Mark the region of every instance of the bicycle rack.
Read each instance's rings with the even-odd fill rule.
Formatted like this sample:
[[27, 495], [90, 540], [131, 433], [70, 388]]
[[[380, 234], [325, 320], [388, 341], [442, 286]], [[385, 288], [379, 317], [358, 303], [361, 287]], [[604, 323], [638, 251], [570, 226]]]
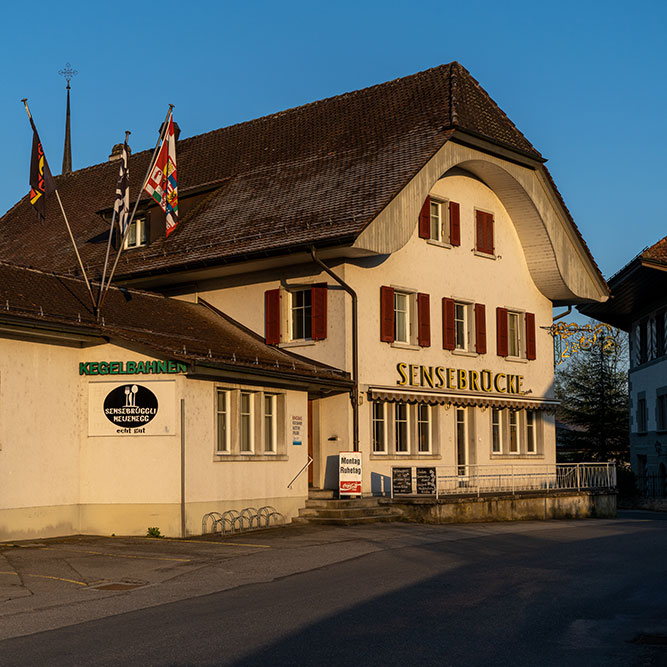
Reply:
[[263, 506], [258, 509], [250, 507], [240, 510], [232, 509], [221, 513], [214, 511], [205, 514], [202, 519], [202, 534], [219, 532], [223, 535], [229, 533], [244, 532], [270, 526], [285, 525], [285, 517], [272, 506]]

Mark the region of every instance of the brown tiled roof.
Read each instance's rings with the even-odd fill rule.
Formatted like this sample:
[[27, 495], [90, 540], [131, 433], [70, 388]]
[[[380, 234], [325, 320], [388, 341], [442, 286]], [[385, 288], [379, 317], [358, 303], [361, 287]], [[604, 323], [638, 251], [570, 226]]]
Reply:
[[639, 256], [641, 259], [654, 262], [663, 263], [667, 263], [667, 237], [660, 240], [656, 243], [643, 251]]
[[[208, 184], [212, 191], [198, 206], [184, 215], [177, 230], [168, 238], [158, 238], [146, 248], [123, 253], [118, 275], [168, 271], [274, 253], [283, 253], [312, 244], [320, 246], [351, 242], [450, 137], [454, 130], [466, 132], [540, 162], [541, 156], [461, 64], [455, 62], [420, 73], [179, 141], [177, 151], [179, 187], [182, 208], [189, 193]], [[85, 262], [94, 276], [101, 273], [108, 225], [98, 213], [112, 206], [119, 163], [108, 162], [58, 177], [58, 187]], [[54, 196], [47, 201], [47, 224], [39, 225], [26, 197], [0, 219], [0, 257], [5, 260], [68, 274], [77, 266]], [[150, 150], [131, 156], [131, 193], [135, 197], [150, 159]]]
[[290, 376], [296, 379], [316, 379], [320, 382], [349, 386], [348, 375], [339, 370], [265, 344], [263, 339], [230, 318], [203, 304], [195, 304], [135, 289], [111, 288], [106, 296], [100, 321], [96, 321], [85, 284], [81, 279], [56, 275], [0, 262], [0, 320], [18, 325], [58, 330], [76, 331], [84, 335], [99, 336], [117, 342], [141, 346], [154, 352], [156, 356], [214, 367], [222, 367], [239, 371], [248, 370], [261, 374]]

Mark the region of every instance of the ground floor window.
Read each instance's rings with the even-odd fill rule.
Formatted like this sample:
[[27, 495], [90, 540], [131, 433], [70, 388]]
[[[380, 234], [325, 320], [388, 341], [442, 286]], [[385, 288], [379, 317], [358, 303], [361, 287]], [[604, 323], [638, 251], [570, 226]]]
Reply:
[[373, 453], [380, 454], [387, 454], [386, 428], [386, 403], [380, 402], [374, 402], [372, 405], [372, 423]]
[[431, 440], [432, 436], [431, 427], [431, 406], [427, 404], [417, 404], [418, 434], [418, 452], [424, 454], [431, 453]]
[[513, 455], [534, 455], [540, 453], [541, 443], [541, 421], [538, 412], [533, 410], [516, 410], [505, 408], [492, 408], [490, 417], [491, 453], [494, 456]]
[[400, 454], [409, 453], [409, 444], [408, 411], [408, 405], [404, 403], [396, 403], [394, 407], [395, 409], [395, 451]]
[[388, 402], [376, 401], [371, 403], [371, 426], [372, 454], [377, 455], [404, 456], [417, 456], [432, 455], [436, 453], [437, 443], [437, 414], [438, 406], [432, 406], [425, 403], [410, 404], [402, 402]]
[[283, 394], [258, 390], [253, 391], [217, 387], [215, 393], [215, 454], [226, 457], [237, 455], [248, 457], [280, 454], [285, 452], [284, 427], [285, 423], [284, 408], [285, 403]]
[[222, 389], [217, 389], [217, 399], [216, 412], [217, 428], [216, 449], [217, 453], [229, 453], [230, 449], [229, 432], [229, 392]]

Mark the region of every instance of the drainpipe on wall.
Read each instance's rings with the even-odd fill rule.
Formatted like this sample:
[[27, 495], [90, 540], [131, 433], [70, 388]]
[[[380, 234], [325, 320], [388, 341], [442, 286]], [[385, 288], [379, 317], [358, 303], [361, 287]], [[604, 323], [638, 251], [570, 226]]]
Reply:
[[353, 338], [352, 343], [352, 380], [354, 384], [353, 390], [349, 393], [353, 412], [353, 451], [360, 451], [359, 442], [359, 394], [358, 371], [358, 321], [357, 296], [356, 292], [317, 257], [315, 251], [315, 247], [311, 245], [311, 255], [314, 262], [343, 288], [352, 297], [352, 326], [353, 330], [352, 334]]

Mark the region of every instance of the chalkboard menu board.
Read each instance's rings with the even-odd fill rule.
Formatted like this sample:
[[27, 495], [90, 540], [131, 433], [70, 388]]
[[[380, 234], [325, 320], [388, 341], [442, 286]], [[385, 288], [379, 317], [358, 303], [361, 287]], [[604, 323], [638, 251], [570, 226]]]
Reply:
[[436, 467], [417, 467], [416, 472], [416, 478], [417, 494], [436, 495]]
[[392, 484], [393, 494], [412, 494], [412, 469], [409, 467], [403, 467], [401, 468], [392, 468]]

